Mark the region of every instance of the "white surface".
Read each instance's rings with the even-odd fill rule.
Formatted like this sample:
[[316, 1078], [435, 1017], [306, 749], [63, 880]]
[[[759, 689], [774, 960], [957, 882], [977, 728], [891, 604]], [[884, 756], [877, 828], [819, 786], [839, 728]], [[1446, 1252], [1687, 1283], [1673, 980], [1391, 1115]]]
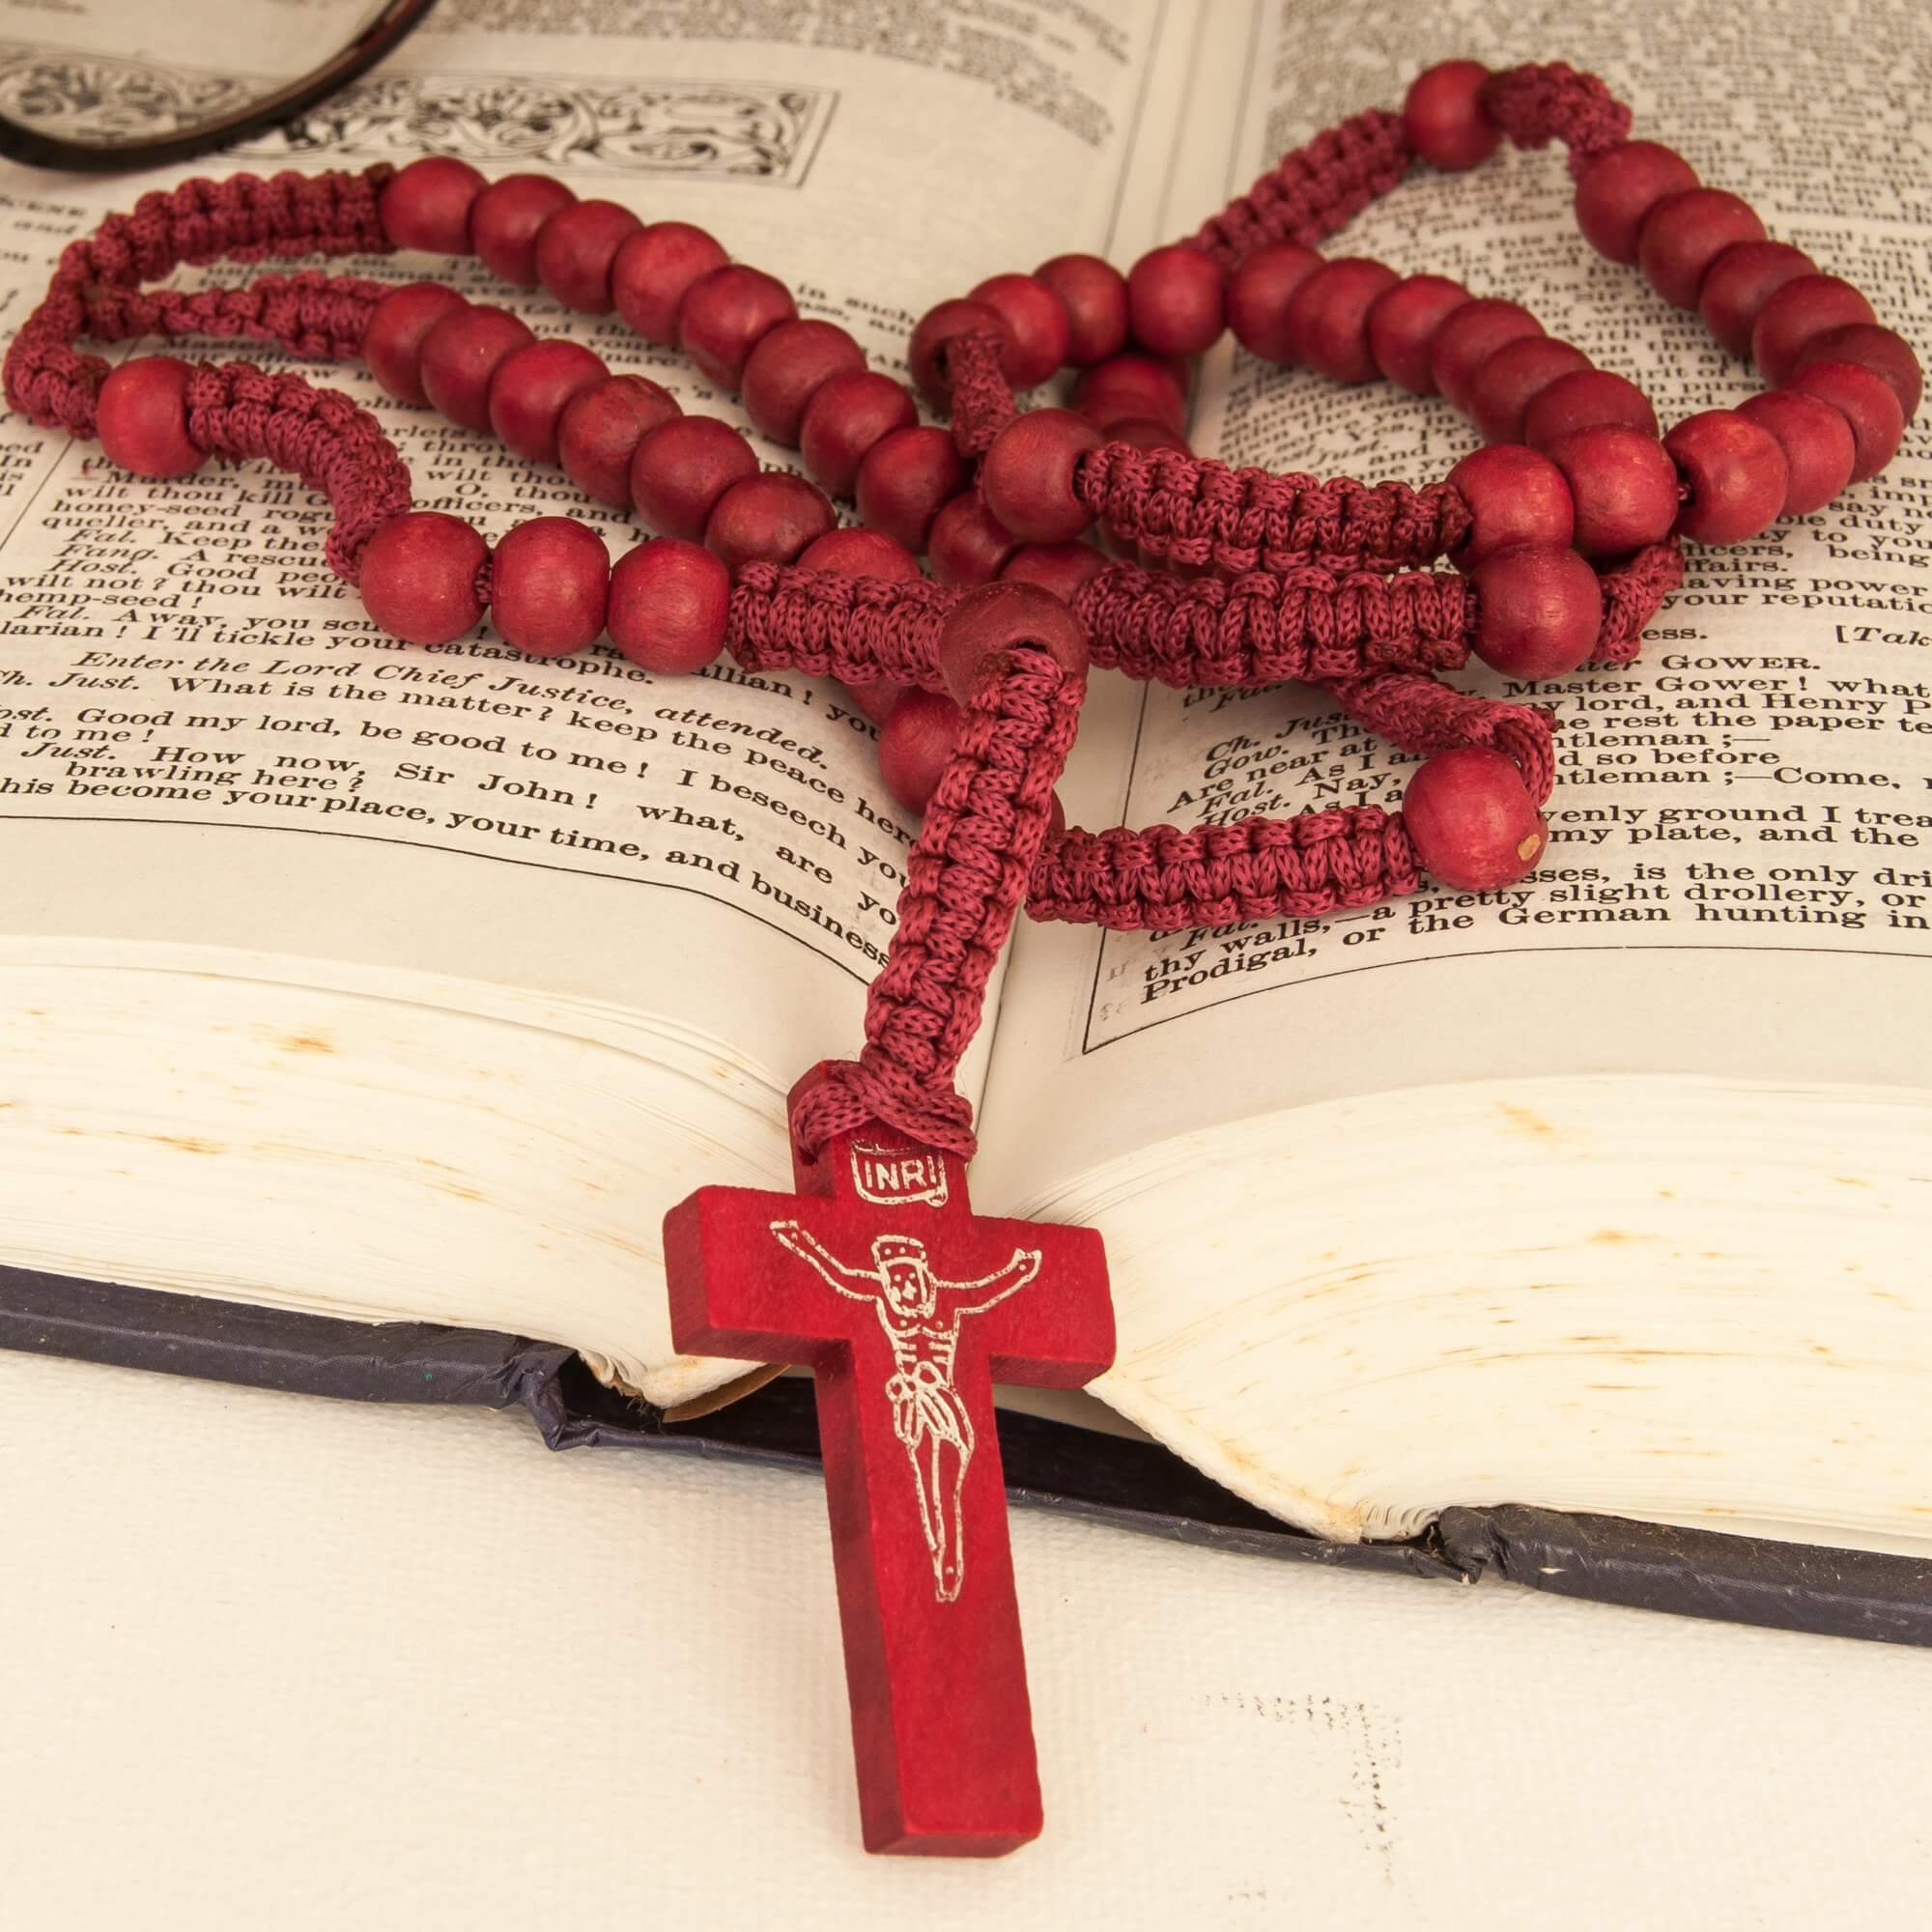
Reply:
[[1696, 1624], [1488, 1588], [1469, 1591], [1205, 1553], [1029, 1513], [1014, 1521], [1049, 1825], [1043, 1841], [996, 1865], [873, 1861], [859, 1853], [823, 1507], [800, 1475], [639, 1453], [547, 1454], [520, 1417], [361, 1407], [0, 1354], [0, 1451], [11, 1473], [8, 1583], [0, 1592], [0, 1893], [7, 1926], [82, 1928], [663, 1926], [1257, 1926], [1856, 1927], [1916, 1922], [1931, 1873], [1932, 1656]]

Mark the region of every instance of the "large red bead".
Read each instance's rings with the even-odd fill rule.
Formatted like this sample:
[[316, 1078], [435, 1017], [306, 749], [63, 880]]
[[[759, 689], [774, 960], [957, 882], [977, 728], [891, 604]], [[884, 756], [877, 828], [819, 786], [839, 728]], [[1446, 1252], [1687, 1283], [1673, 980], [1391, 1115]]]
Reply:
[[727, 262], [726, 250], [706, 231], [682, 221], [666, 221], [648, 225], [622, 242], [611, 267], [611, 293], [614, 305], [627, 324], [645, 340], [666, 348], [677, 343], [679, 314], [684, 298], [693, 285]]
[[419, 362], [421, 384], [428, 401], [450, 420], [465, 428], [480, 431], [489, 428], [491, 384], [497, 370], [507, 358], [535, 340], [531, 331], [519, 318], [495, 305], [468, 305], [450, 312], [432, 326], [422, 341]]
[[1646, 280], [1665, 300], [1685, 309], [1698, 306], [1702, 278], [1719, 255], [1735, 243], [1764, 241], [1764, 224], [1747, 203], [1726, 190], [1699, 187], [1665, 196], [1651, 208], [1638, 236], [1638, 265]]
[[846, 330], [833, 323], [812, 318], [781, 322], [760, 338], [744, 364], [741, 400], [753, 424], [776, 442], [796, 447], [805, 410], [819, 385], [836, 375], [865, 368], [866, 353]]
[[710, 382], [725, 389], [737, 389], [750, 355], [766, 332], [797, 315], [792, 294], [777, 278], [745, 264], [728, 264], [700, 278], [687, 290], [679, 311], [678, 341], [682, 351]]
[[1021, 649], [1038, 649], [1056, 661], [1069, 677], [1085, 677], [1091, 658], [1086, 630], [1062, 599], [1037, 585], [1017, 581], [984, 584], [965, 594], [944, 620], [936, 645], [937, 665], [950, 696], [962, 707], [972, 699], [983, 680]]
[[1548, 840], [1548, 829], [1516, 765], [1503, 753], [1487, 748], [1465, 747], [1434, 753], [1409, 779], [1403, 798], [1402, 818], [1422, 867], [1435, 881], [1460, 891], [1482, 892], [1505, 887], [1527, 875], [1539, 862]]
[[1563, 676], [1588, 660], [1596, 646], [1602, 620], [1602, 588], [1594, 569], [1573, 549], [1566, 546], [1531, 545], [1507, 548], [1485, 558], [1469, 574], [1478, 598], [1474, 653], [1508, 677], [1543, 679]]
[[1811, 337], [1799, 353], [1796, 367], [1798, 371], [1819, 361], [1854, 362], [1869, 368], [1888, 382], [1898, 397], [1905, 422], [1913, 421], [1922, 396], [1922, 369], [1910, 344], [1894, 331], [1871, 323], [1849, 323]]
[[1324, 263], [1297, 285], [1288, 302], [1286, 325], [1293, 357], [1333, 381], [1353, 385], [1368, 382], [1378, 374], [1367, 335], [1367, 315], [1374, 302], [1399, 280], [1393, 270], [1366, 258], [1345, 258]]
[[1109, 358], [1084, 371], [1072, 386], [1071, 405], [1082, 415], [1117, 420], [1129, 416], [1149, 416], [1165, 424], [1177, 435], [1184, 435], [1187, 415], [1187, 387], [1171, 363], [1154, 356], [1131, 352]]
[[482, 536], [469, 523], [441, 513], [417, 511], [395, 516], [376, 532], [362, 551], [357, 580], [365, 612], [385, 633], [412, 643], [426, 646], [449, 643], [475, 629], [484, 610], [477, 581], [490, 553]]
[[1875, 314], [1867, 298], [1850, 283], [1831, 275], [1804, 275], [1784, 283], [1763, 301], [1753, 325], [1750, 348], [1751, 360], [1768, 386], [1785, 386], [1804, 348], [1815, 336], [1848, 324], [1875, 322]]
[[485, 177], [468, 163], [450, 156], [427, 156], [402, 168], [380, 192], [379, 216], [384, 235], [395, 247], [442, 254], [465, 254], [470, 251], [469, 228], [472, 206], [486, 186]]
[[1070, 605], [1080, 588], [1108, 566], [1107, 556], [1093, 544], [1079, 541], [1023, 544], [1002, 568], [1000, 582], [1036, 583]]
[[783, 471], [765, 471], [731, 484], [715, 503], [705, 526], [704, 546], [717, 554], [732, 574], [751, 561], [790, 565], [814, 541], [831, 531], [836, 521], [829, 498], [806, 478]]
[[934, 520], [926, 544], [933, 575], [942, 583], [963, 586], [985, 584], [995, 579], [1021, 542], [991, 514], [979, 491], [968, 487], [949, 501]]
[[1600, 425], [1571, 432], [1550, 441], [1545, 453], [1562, 472], [1575, 501], [1575, 546], [1583, 555], [1594, 558], [1620, 557], [1663, 540], [1675, 524], [1681, 492], [1674, 465], [1656, 437], [1620, 425]]
[[1258, 248], [1244, 258], [1229, 277], [1226, 300], [1228, 324], [1236, 338], [1251, 354], [1275, 365], [1286, 366], [1294, 356], [1288, 317], [1289, 303], [1300, 285], [1324, 265], [1321, 256], [1313, 249], [1284, 240]]
[[504, 177], [485, 187], [470, 209], [470, 242], [478, 258], [498, 277], [520, 287], [534, 288], [539, 279], [536, 256], [537, 236], [549, 218], [577, 199], [572, 188], [554, 177], [526, 173]]
[[1521, 546], [1563, 547], [1572, 541], [1576, 511], [1564, 476], [1548, 458], [1519, 444], [1499, 443], [1478, 450], [1456, 465], [1445, 479], [1467, 503], [1471, 519], [1467, 534], [1451, 558], [1459, 569], [1467, 570], [1500, 550]]
[[1591, 245], [1614, 262], [1636, 263], [1641, 227], [1653, 208], [1665, 197], [1698, 186], [1696, 172], [1677, 153], [1652, 141], [1628, 142], [1607, 151], [1588, 166], [1577, 181], [1574, 206], [1577, 225]]
[[492, 603], [494, 623], [504, 640], [534, 656], [565, 656], [595, 641], [605, 628], [611, 564], [603, 538], [587, 525], [567, 517], [542, 517], [521, 524], [497, 544], [492, 562]]
[[190, 438], [185, 391], [191, 371], [186, 363], [170, 355], [144, 355], [131, 358], [111, 371], [102, 384], [96, 400], [96, 430], [104, 454], [117, 466], [136, 475], [156, 480], [191, 474], [206, 459], [206, 453]]
[[419, 406], [426, 402], [420, 368], [422, 345], [431, 328], [452, 310], [469, 306], [462, 295], [443, 285], [425, 281], [402, 286], [382, 298], [373, 309], [361, 347], [361, 357], [383, 390], [396, 400]]
[[1068, 320], [1069, 335], [1065, 360], [1084, 368], [1118, 354], [1126, 346], [1129, 325], [1127, 280], [1110, 264], [1095, 256], [1076, 253], [1058, 256], [1038, 266], [1034, 274], [1062, 298]]
[[933, 408], [944, 408], [951, 396], [951, 378], [947, 360], [947, 344], [954, 338], [966, 333], [990, 333], [1001, 338], [1001, 365], [1004, 374], [1008, 355], [1008, 328], [1003, 315], [988, 303], [963, 298], [950, 298], [929, 309], [917, 323], [908, 343], [907, 364], [915, 388]]
[[566, 307], [587, 314], [606, 314], [613, 309], [612, 276], [615, 259], [623, 244], [641, 230], [643, 224], [630, 210], [609, 200], [589, 199], [567, 205], [551, 215], [539, 230], [534, 246], [534, 261], [541, 286]]
[[1520, 441], [1527, 406], [1548, 386], [1561, 377], [1588, 367], [1588, 358], [1580, 349], [1548, 336], [1524, 336], [1507, 344], [1479, 366], [1471, 388], [1469, 411], [1479, 433], [1491, 442]]
[[918, 558], [895, 540], [877, 530], [853, 526], [836, 528], [817, 538], [797, 559], [798, 567], [827, 571], [853, 577], [873, 577], [895, 581], [912, 581], [922, 577]]
[[989, 508], [997, 521], [1024, 542], [1057, 542], [1074, 539], [1092, 526], [1094, 515], [1080, 500], [1074, 485], [1078, 465], [1087, 452], [1099, 446], [1101, 438], [1093, 425], [1068, 410], [1037, 410], [1022, 415], [1001, 433], [983, 458], [980, 482]]
[[891, 536], [916, 554], [924, 552], [929, 530], [941, 508], [967, 484], [968, 470], [949, 433], [929, 425], [896, 430], [875, 443], [860, 464], [855, 485], [856, 503], [863, 521]]
[[1185, 242], [1158, 246], [1140, 257], [1127, 276], [1130, 332], [1135, 342], [1157, 355], [1198, 355], [1213, 345], [1225, 327], [1225, 275], [1219, 265], [1203, 251]]
[[1841, 412], [1849, 424], [1856, 444], [1851, 482], [1862, 482], [1885, 468], [1896, 451], [1903, 435], [1904, 417], [1896, 391], [1881, 375], [1864, 365], [1842, 361], [1811, 363], [1798, 372], [1785, 386], [1798, 393], [1817, 397]]
[[1715, 340], [1732, 355], [1748, 356], [1752, 329], [1760, 308], [1770, 296], [1791, 279], [1816, 272], [1815, 265], [1803, 251], [1784, 243], [1768, 241], [1743, 241], [1726, 247], [1709, 265], [1699, 288], [1697, 302], [1699, 315]]
[[625, 657], [652, 671], [668, 675], [694, 674], [715, 661], [724, 646], [731, 584], [726, 566], [707, 549], [673, 537], [657, 537], [629, 550], [611, 572], [607, 619], [611, 639]]
[[1660, 430], [1654, 408], [1644, 393], [1627, 379], [1604, 370], [1586, 369], [1560, 376], [1532, 399], [1522, 413], [1521, 440], [1540, 450], [1569, 431], [1604, 424], [1617, 424], [1636, 428], [1655, 438]]
[[572, 340], [553, 338], [532, 343], [504, 358], [493, 376], [489, 399], [490, 422], [495, 435], [514, 453], [531, 462], [553, 463], [557, 459], [560, 418], [566, 406], [575, 398], [604, 383], [610, 373], [599, 355]]
[[1831, 502], [1850, 482], [1857, 452], [1851, 426], [1843, 414], [1823, 399], [1788, 390], [1774, 390], [1755, 395], [1739, 405], [1739, 413], [1767, 431], [1778, 441], [1787, 465], [1786, 491], [1780, 513], [1785, 516], [1809, 515]]
[[731, 485], [757, 472], [758, 459], [744, 436], [730, 425], [715, 417], [684, 415], [663, 422], [644, 434], [638, 446], [630, 471], [632, 498], [639, 518], [659, 533], [694, 542], [701, 540], [713, 506]]
[[1027, 390], [1048, 380], [1068, 360], [1071, 338], [1070, 317], [1059, 294], [1036, 276], [1006, 272], [979, 283], [967, 298], [992, 307], [1006, 324], [1007, 343], [1001, 358], [1002, 371], [1014, 390]]
[[1456, 409], [1466, 412], [1476, 375], [1482, 364], [1509, 342], [1545, 333], [1541, 324], [1520, 305], [1506, 300], [1484, 298], [1467, 301], [1449, 314], [1435, 332], [1430, 351], [1430, 374], [1436, 388]]
[[944, 695], [915, 689], [904, 692], [881, 728], [878, 754], [879, 775], [894, 799], [909, 812], [923, 814], [958, 744], [965, 718], [959, 706]]
[[856, 371], [832, 376], [814, 391], [802, 415], [798, 443], [809, 474], [831, 496], [851, 497], [863, 458], [886, 436], [918, 423], [917, 404], [903, 384], [876, 371]]
[[631, 468], [640, 439], [652, 428], [682, 413], [676, 399], [658, 384], [639, 375], [611, 377], [573, 397], [565, 406], [557, 425], [557, 460], [571, 480], [597, 500], [627, 511], [633, 503], [630, 482]]
[[1484, 111], [1480, 96], [1491, 71], [1472, 60], [1450, 60], [1428, 69], [1411, 83], [1405, 99], [1403, 114], [1404, 131], [1409, 146], [1424, 161], [1442, 171], [1461, 171], [1477, 165], [1495, 150], [1501, 132]]
[[1369, 351], [1381, 375], [1413, 393], [1426, 396], [1436, 392], [1431, 362], [1435, 334], [1449, 316], [1472, 300], [1466, 289], [1447, 277], [1424, 274], [1404, 278], [1382, 292], [1371, 306], [1366, 321]]
[[1736, 411], [1705, 411], [1677, 423], [1662, 440], [1689, 493], [1680, 506], [1676, 526], [1682, 535], [1709, 544], [1732, 544], [1758, 535], [1780, 516], [1787, 490], [1787, 468], [1780, 445], [1767, 430]]

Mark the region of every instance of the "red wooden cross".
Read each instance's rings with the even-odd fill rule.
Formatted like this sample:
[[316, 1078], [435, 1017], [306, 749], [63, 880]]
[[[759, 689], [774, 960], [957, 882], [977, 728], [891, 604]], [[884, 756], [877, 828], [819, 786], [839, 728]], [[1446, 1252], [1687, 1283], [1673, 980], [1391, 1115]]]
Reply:
[[795, 1161], [797, 1195], [702, 1187], [667, 1215], [665, 1240], [673, 1340], [682, 1351], [810, 1364], [815, 1380], [866, 1848], [877, 1852], [993, 1856], [1038, 1835], [1041, 1811], [992, 1397], [993, 1380], [1079, 1387], [1111, 1363], [1115, 1329], [1097, 1232], [973, 1215], [962, 1162], [879, 1125], [832, 1139], [813, 1162]]

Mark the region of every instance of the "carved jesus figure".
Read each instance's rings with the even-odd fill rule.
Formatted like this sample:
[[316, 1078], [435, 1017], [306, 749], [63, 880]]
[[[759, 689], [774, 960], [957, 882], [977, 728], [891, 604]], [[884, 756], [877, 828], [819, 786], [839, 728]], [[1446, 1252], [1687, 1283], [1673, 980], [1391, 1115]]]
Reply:
[[835, 1292], [872, 1303], [890, 1344], [895, 1370], [885, 1384], [896, 1433], [912, 1465], [924, 1537], [931, 1554], [937, 1598], [945, 1602], [956, 1601], [964, 1577], [961, 1496], [975, 1440], [968, 1410], [952, 1378], [960, 1321], [1014, 1293], [1035, 1278], [1040, 1264], [1040, 1252], [1017, 1249], [1003, 1267], [980, 1280], [952, 1282], [934, 1275], [924, 1243], [915, 1236], [881, 1235], [871, 1242], [871, 1267], [852, 1267], [839, 1261], [795, 1220], [772, 1223], [772, 1233], [782, 1245], [809, 1264]]

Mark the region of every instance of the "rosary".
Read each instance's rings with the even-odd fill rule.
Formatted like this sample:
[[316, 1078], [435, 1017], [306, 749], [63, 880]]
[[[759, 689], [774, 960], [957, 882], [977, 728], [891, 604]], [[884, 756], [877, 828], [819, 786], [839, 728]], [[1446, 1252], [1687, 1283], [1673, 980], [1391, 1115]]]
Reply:
[[[837, 677], [878, 728], [881, 781], [923, 822], [857, 1058], [812, 1067], [789, 1096], [795, 1193], [700, 1187], [665, 1220], [673, 1340], [685, 1351], [810, 1365], [815, 1377], [866, 1846], [872, 1851], [994, 1855], [1038, 1835], [1041, 1814], [991, 1394], [994, 1380], [1078, 1387], [1109, 1366], [1115, 1329], [1096, 1233], [974, 1215], [965, 1189], [973, 1119], [952, 1081], [1015, 915], [1156, 932], [1328, 914], [1416, 891], [1424, 878], [1480, 893], [1526, 876], [1542, 856], [1553, 772], [1551, 712], [1462, 694], [1441, 679], [1473, 656], [1520, 680], [1629, 662], [1681, 572], [1680, 539], [1733, 544], [1821, 507], [1889, 462], [1921, 393], [1918, 360], [1865, 301], [1662, 145], [1628, 139], [1632, 115], [1597, 78], [1556, 64], [1492, 71], [1458, 60], [1422, 73], [1399, 113], [1364, 112], [1289, 155], [1191, 239], [1146, 253], [1127, 274], [1077, 253], [987, 280], [920, 321], [906, 361], [938, 428], [842, 327], [798, 316], [790, 292], [689, 223], [652, 223], [534, 173], [489, 182], [460, 160], [183, 184], [72, 243], [4, 360], [7, 402], [144, 478], [183, 477], [211, 457], [272, 462], [328, 498], [327, 558], [384, 632], [418, 646], [454, 643], [489, 614], [509, 644], [544, 658], [609, 641], [654, 675], [697, 673], [726, 651], [744, 668]], [[1476, 166], [1505, 136], [1523, 149], [1565, 143], [1584, 238], [1703, 323], [1771, 386], [1735, 409], [1697, 412], [1662, 436], [1650, 401], [1512, 302], [1314, 247], [1422, 160], [1447, 171]], [[1181, 688], [1315, 684], [1359, 725], [1421, 758], [1396, 813], [1362, 805], [1189, 830], [1068, 829], [1054, 798], [1092, 665]], [[1486, 445], [1425, 488], [1230, 469], [1186, 450], [1187, 368], [1227, 330], [1263, 361], [1444, 396], [1472, 419]], [[74, 344], [185, 335], [272, 342], [302, 357], [362, 360], [386, 394], [499, 439], [658, 531], [612, 564], [597, 531], [571, 517], [538, 516], [491, 543], [459, 517], [412, 510], [408, 470], [369, 412], [292, 375], [148, 355], [109, 367]], [[764, 470], [739, 430], [451, 288], [299, 272], [214, 290], [143, 290], [180, 266], [400, 250], [476, 256], [498, 276], [680, 350], [809, 471]], [[1070, 407], [1019, 410], [1014, 397], [1072, 367]]]

